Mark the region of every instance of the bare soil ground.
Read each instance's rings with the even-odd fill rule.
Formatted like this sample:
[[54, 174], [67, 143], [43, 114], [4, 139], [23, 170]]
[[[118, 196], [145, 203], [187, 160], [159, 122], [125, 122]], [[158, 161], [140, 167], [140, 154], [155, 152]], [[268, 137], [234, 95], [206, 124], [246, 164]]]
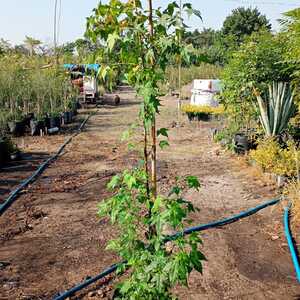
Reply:
[[[49, 167], [35, 183], [30, 186], [0, 219], [0, 299], [52, 299], [54, 295], [69, 288], [90, 276], [94, 276], [113, 263], [118, 261], [116, 255], [105, 250], [106, 242], [117, 234], [117, 230], [108, 225], [106, 221], [97, 219], [97, 203], [108, 196], [105, 187], [111, 176], [125, 168], [136, 164], [138, 157], [136, 152], [129, 153], [125, 144], [120, 141], [120, 135], [136, 118], [139, 103], [131, 90], [122, 89], [119, 93], [122, 100], [119, 107], [107, 105], [95, 110], [96, 114], [88, 122], [83, 133], [77, 136], [58, 160]], [[300, 299], [300, 289], [296, 281], [287, 245], [282, 232], [282, 208], [278, 206], [263, 211], [253, 216], [222, 228], [209, 230], [202, 233], [203, 250], [208, 260], [204, 265], [203, 275], [192, 273], [189, 282], [189, 288], [178, 287], [173, 291], [181, 299]], [[188, 123], [182, 115], [179, 128], [174, 125], [177, 118], [175, 98], [165, 98], [159, 123], [170, 129], [170, 148], [158, 152], [159, 184], [162, 194], [169, 189], [176, 175], [197, 175], [202, 183], [201, 193], [190, 192], [185, 195], [201, 210], [193, 215], [194, 225], [220, 219], [262, 203], [276, 195], [276, 190], [273, 184], [264, 179], [253, 167], [249, 167], [244, 161], [221, 150], [219, 146], [211, 141], [210, 132], [212, 127], [219, 126], [218, 122]], [[49, 138], [26, 138], [21, 140], [32, 159], [37, 156], [35, 164], [31, 161], [29, 169], [19, 168], [0, 171], [0, 194], [3, 199], [19, 180], [28, 176], [42, 159], [55, 151], [64, 139], [64, 134]], [[73, 299], [109, 299], [114, 281], [111, 276], [104, 284], [98, 283], [76, 295]]]

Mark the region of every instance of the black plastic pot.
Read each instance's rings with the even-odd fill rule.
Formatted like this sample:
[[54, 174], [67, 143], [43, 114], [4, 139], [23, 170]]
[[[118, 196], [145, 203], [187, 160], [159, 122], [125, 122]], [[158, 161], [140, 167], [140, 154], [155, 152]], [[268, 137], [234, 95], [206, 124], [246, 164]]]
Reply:
[[197, 113], [197, 117], [198, 121], [209, 121], [210, 119], [210, 115], [207, 113]]
[[21, 153], [20, 151], [16, 151], [16, 152], [10, 154], [10, 160], [13, 161], [17, 161], [21, 159], [22, 157]]
[[30, 127], [30, 124], [31, 120], [35, 119], [34, 118], [34, 113], [28, 113], [24, 118], [23, 122], [25, 126]]
[[45, 130], [45, 122], [41, 120], [31, 120], [30, 123], [31, 134], [32, 136], [37, 135], [39, 135], [42, 129], [43, 133]]
[[7, 162], [9, 160], [10, 156], [9, 150], [8, 148], [7, 141], [4, 139], [0, 139], [0, 166], [1, 166]]
[[234, 137], [235, 152], [239, 154], [242, 154], [248, 151], [249, 149], [249, 142], [248, 138], [245, 134], [241, 133], [237, 133]]
[[50, 117], [50, 124], [49, 128], [53, 128], [55, 127], [60, 128], [61, 126], [61, 119], [58, 115], [57, 117]]
[[50, 117], [45, 117], [44, 120], [45, 127], [49, 129], [50, 127]]
[[1, 166], [5, 163], [6, 159], [6, 146], [4, 141], [2, 140], [0, 140], [0, 166]]
[[190, 122], [194, 120], [195, 117], [193, 113], [187, 113], [188, 120], [190, 121]]
[[23, 121], [10, 121], [12, 122], [8, 122], [9, 132], [15, 136], [22, 136], [25, 132], [25, 125]]
[[73, 113], [69, 111], [65, 112], [64, 111], [63, 116], [64, 124], [70, 124], [72, 121]]

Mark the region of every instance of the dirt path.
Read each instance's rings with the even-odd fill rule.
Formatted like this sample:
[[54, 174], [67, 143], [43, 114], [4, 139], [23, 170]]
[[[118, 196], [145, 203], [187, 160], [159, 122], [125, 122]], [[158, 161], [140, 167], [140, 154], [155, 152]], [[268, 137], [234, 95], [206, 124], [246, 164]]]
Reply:
[[[137, 159], [136, 153], [128, 153], [124, 144], [120, 140], [120, 133], [135, 120], [139, 105], [132, 93], [125, 90], [120, 93], [123, 104], [119, 107], [107, 106], [100, 108], [95, 116], [90, 119], [84, 132], [75, 138], [67, 148], [67, 152], [46, 170], [40, 178], [0, 219], [0, 261], [9, 262], [8, 266], [0, 265], [0, 299], [50, 299], [58, 292], [68, 288], [90, 276], [96, 275], [107, 266], [119, 260], [115, 255], [104, 250], [106, 242], [117, 233], [104, 221], [99, 221], [96, 215], [98, 202], [107, 196], [105, 186], [111, 176], [124, 168], [134, 165]], [[296, 299], [300, 294], [300, 289], [295, 281], [293, 269], [285, 240], [282, 234], [280, 208], [269, 208], [261, 213], [220, 229], [209, 230], [202, 234], [204, 243], [203, 250], [209, 261], [205, 263], [203, 276], [193, 272], [189, 284], [189, 288], [177, 288], [175, 292], [183, 299]], [[216, 220], [259, 204], [275, 195], [274, 187], [256, 177], [252, 169], [244, 165], [220, 150], [209, 138], [210, 128], [216, 125], [212, 122], [198, 124], [190, 124], [182, 119], [182, 126], [178, 128], [173, 126], [177, 116], [175, 99], [165, 99], [159, 123], [170, 128], [170, 148], [159, 153], [159, 181], [161, 192], [165, 192], [170, 186], [175, 176], [189, 174], [198, 175], [202, 183], [201, 193], [189, 193], [185, 196], [202, 210], [192, 216], [196, 224]], [[79, 294], [74, 299], [102, 299], [112, 289], [110, 283], [103, 288], [95, 285]]]

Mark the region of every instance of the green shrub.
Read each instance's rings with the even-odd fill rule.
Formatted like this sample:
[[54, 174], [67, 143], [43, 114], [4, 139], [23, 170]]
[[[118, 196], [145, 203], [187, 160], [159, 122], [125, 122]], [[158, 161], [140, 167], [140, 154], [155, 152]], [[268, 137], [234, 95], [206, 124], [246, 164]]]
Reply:
[[260, 32], [254, 34], [243, 43], [238, 51], [234, 53], [232, 58], [224, 69], [221, 78], [223, 83], [223, 87], [220, 99], [224, 105], [229, 116], [233, 122], [239, 123], [241, 127], [249, 127], [258, 122], [258, 109], [253, 91], [253, 85], [263, 94], [268, 90], [268, 85], [274, 81], [276, 82], [281, 81], [283, 82], [290, 81], [290, 76], [288, 70], [288, 64], [284, 61], [285, 49], [285, 44], [286, 40], [280, 36], [274, 36], [268, 32]]

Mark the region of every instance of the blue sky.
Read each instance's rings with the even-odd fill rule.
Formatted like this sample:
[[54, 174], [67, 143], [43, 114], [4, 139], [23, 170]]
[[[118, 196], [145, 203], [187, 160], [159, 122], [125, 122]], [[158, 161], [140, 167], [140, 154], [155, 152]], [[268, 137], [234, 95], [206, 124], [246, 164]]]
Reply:
[[[1, 6], [0, 27], [0, 38], [3, 38], [13, 43], [22, 43], [26, 34], [32, 36], [45, 42], [51, 43], [53, 34], [53, 22], [54, 0], [2, 0]], [[235, 8], [241, 6], [249, 6], [256, 7], [270, 19], [275, 29], [279, 28], [276, 20], [280, 17], [282, 12], [300, 6], [300, 0], [190, 0], [194, 7], [201, 11], [203, 18], [203, 23], [195, 18], [189, 20], [188, 24], [193, 28], [212, 27], [216, 29], [220, 28], [226, 16]], [[90, 15], [91, 11], [97, 4], [99, 0], [62, 0], [62, 14], [60, 30], [60, 42], [71, 41], [82, 36], [85, 28], [85, 18]], [[161, 0], [153, 0], [154, 6], [163, 6], [172, 1]]]

